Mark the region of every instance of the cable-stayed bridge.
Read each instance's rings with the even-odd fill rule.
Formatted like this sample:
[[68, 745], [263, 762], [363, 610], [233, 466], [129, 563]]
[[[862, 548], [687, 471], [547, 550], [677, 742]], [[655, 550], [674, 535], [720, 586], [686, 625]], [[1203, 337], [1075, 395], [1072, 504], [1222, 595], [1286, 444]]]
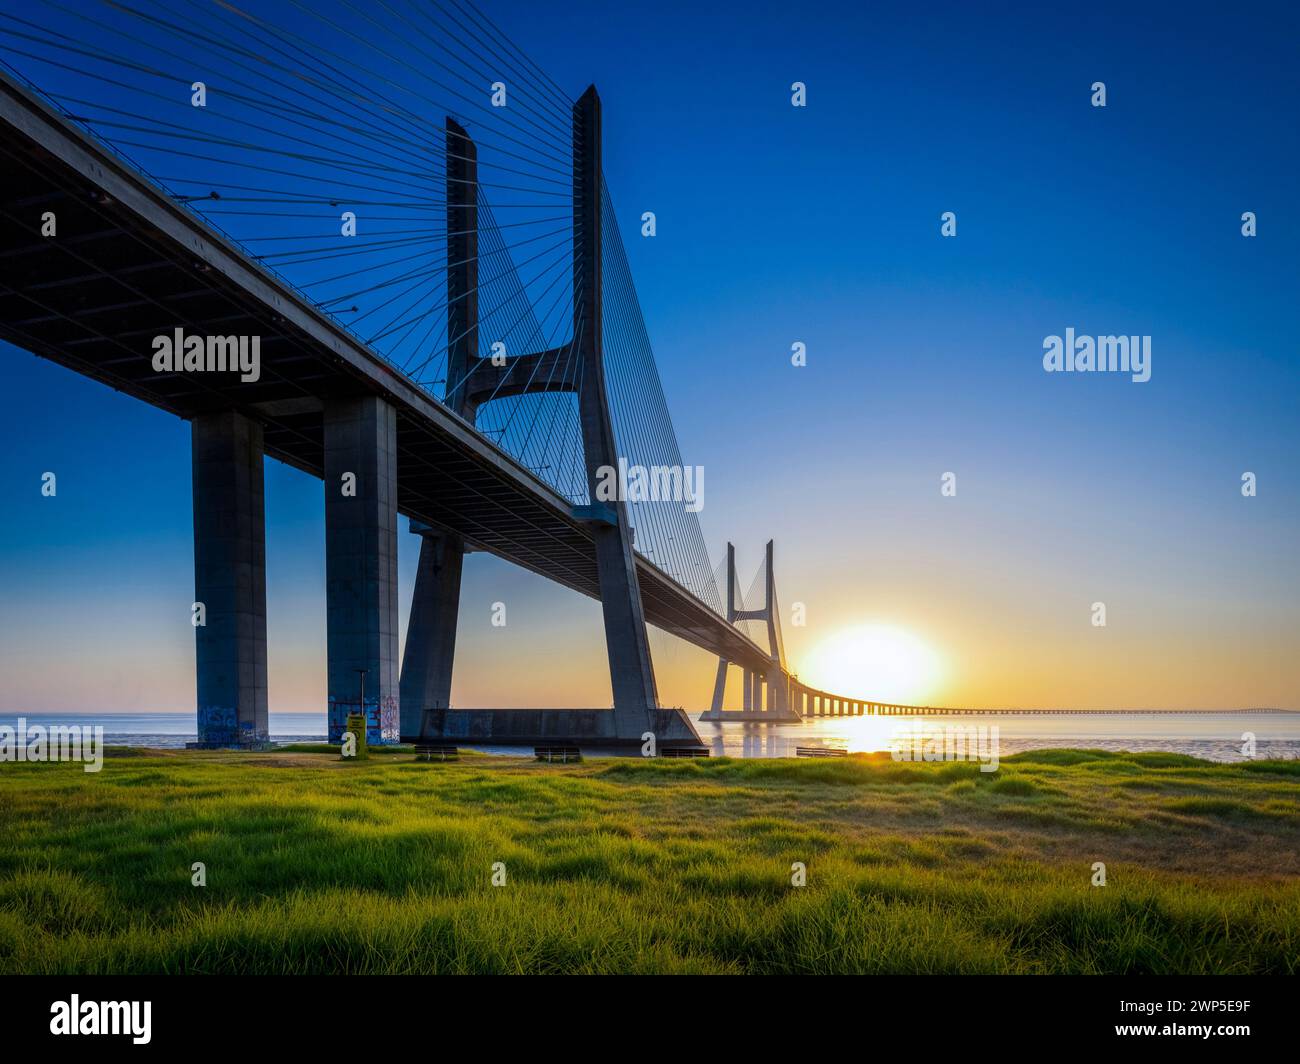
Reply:
[[[790, 679], [781, 642], [769, 543], [761, 607], [746, 609], [729, 559], [723, 601], [689, 493], [605, 494], [603, 474], [624, 465], [669, 474], [684, 468], [601, 166], [602, 106], [593, 86], [573, 101], [491, 21], [464, 1], [241, 5], [220, 0], [113, 0], [100, 4], [51, 2], [0, 16], [0, 337], [192, 422], [197, 676], [200, 745], [259, 744], [267, 739], [265, 561], [262, 462], [266, 454], [322, 478], [325, 486], [330, 739], [339, 739], [349, 712], [364, 711], [371, 742], [409, 738], [628, 745], [651, 731], [664, 748], [699, 744], [686, 713], [660, 706], [645, 624], [650, 623], [720, 657], [713, 715], [720, 714], [728, 662], [742, 670], [745, 716], [792, 720], [830, 698]], [[463, 555], [486, 550], [602, 602], [613, 695], [613, 711], [460, 709], [449, 706]], [[422, 538], [404, 657], [397, 652], [397, 514]]]

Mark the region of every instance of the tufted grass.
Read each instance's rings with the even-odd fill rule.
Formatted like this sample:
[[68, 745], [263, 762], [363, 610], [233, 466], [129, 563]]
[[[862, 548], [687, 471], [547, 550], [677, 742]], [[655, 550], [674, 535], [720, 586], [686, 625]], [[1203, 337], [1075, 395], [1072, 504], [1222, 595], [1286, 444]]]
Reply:
[[[898, 764], [878, 755], [833, 760], [596, 760], [564, 766], [469, 754], [456, 764], [416, 763], [404, 750], [352, 764], [310, 749], [261, 753], [113, 750], [98, 775], [71, 765], [0, 765], [0, 972], [62, 973], [830, 972], [1156, 973], [1295, 972], [1300, 966], [1300, 780], [1291, 761], [1218, 765], [1179, 755], [1040, 750], [1006, 759], [994, 774], [966, 764]], [[191, 886], [192, 863], [206, 864], [207, 886]], [[1106, 863], [1106, 887], [1092, 886], [1094, 861]], [[807, 886], [790, 884], [794, 863], [806, 866]], [[491, 884], [496, 863], [504, 866], [505, 886]]]

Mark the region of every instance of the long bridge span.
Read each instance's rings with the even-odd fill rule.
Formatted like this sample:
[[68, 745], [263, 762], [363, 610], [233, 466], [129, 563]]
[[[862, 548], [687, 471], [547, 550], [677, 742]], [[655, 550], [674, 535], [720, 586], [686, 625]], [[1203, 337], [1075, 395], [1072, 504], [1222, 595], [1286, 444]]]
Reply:
[[[267, 740], [264, 454], [325, 482], [329, 735], [337, 742], [350, 712], [364, 712], [370, 742], [422, 739], [633, 746], [649, 731], [664, 748], [701, 742], [685, 712], [660, 705], [645, 626], [649, 623], [720, 658], [710, 719], [795, 720], [807, 715], [901, 711], [800, 685], [785, 662], [768, 544], [764, 604], [750, 610], [737, 600], [731, 549], [722, 603], [690, 499], [605, 498], [599, 490], [602, 471], [627, 463], [682, 468], [603, 175], [601, 102], [593, 86], [572, 102], [492, 24], [463, 3], [454, 18], [378, 26], [369, 63], [328, 50], [330, 19], [321, 37], [221, 4], [189, 23], [122, 5], [140, 24], [130, 31], [79, 12], [68, 27], [4, 14], [0, 32], [0, 174], [0, 338], [192, 423], [194, 506], [197, 693], [200, 746], [259, 745]], [[558, 710], [465, 709], [449, 705], [463, 557], [484, 550], [602, 602], [614, 708]], [[397, 652], [397, 514], [408, 516], [422, 549], [404, 657]], [[201, 49], [205, 82], [155, 61], [160, 41]], [[439, 88], [434, 102], [392, 80], [403, 65]], [[722, 710], [730, 669], [740, 669], [743, 710]], [[159, 362], [160, 345], [175, 337], [175, 360]], [[257, 372], [232, 362], [253, 348]], [[524, 267], [547, 255], [545, 272], [529, 277]], [[747, 625], [764, 623], [769, 638], [752, 638]], [[198, 337], [194, 365], [180, 357]]]

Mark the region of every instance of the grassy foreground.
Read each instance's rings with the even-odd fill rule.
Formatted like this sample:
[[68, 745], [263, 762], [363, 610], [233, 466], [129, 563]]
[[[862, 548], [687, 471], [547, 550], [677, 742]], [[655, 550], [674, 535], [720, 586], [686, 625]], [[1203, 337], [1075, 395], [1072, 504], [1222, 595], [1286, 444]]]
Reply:
[[[1047, 750], [1008, 758], [993, 775], [967, 764], [903, 765], [878, 756], [832, 761], [594, 761], [567, 767], [471, 755], [459, 764], [424, 764], [391, 752], [358, 764], [311, 751], [258, 754], [114, 751], [97, 776], [72, 765], [0, 764], [0, 972], [1294, 972], [1300, 969], [1300, 761], [1221, 766], [1178, 755]], [[790, 884], [794, 861], [807, 865], [807, 886]], [[207, 886], [191, 886], [191, 865], [206, 864]], [[1106, 862], [1107, 886], [1091, 885], [1096, 861]], [[505, 865], [506, 885], [491, 885], [495, 862]]]

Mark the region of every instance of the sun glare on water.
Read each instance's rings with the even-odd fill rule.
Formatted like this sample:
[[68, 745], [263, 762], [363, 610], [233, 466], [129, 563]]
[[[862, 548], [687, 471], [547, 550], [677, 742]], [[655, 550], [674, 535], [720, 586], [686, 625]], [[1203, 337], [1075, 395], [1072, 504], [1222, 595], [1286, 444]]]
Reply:
[[872, 624], [845, 629], [823, 640], [812, 649], [800, 678], [803, 682], [833, 694], [873, 701], [924, 706], [938, 690], [943, 677], [943, 668], [939, 656], [927, 645], [908, 632], [888, 625]]

